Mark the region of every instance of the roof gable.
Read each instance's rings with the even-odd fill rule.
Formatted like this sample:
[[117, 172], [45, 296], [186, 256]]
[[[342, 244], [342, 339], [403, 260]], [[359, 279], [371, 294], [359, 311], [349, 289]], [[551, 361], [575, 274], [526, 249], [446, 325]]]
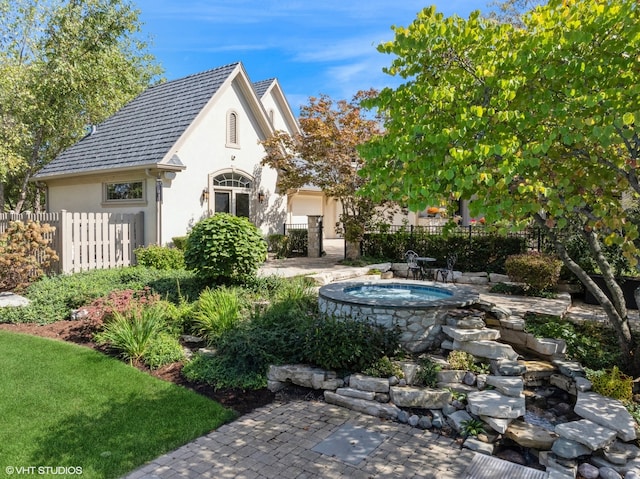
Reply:
[[[161, 163], [171, 148], [180, 138], [215, 94], [233, 73], [242, 68], [239, 62], [150, 87], [112, 116], [97, 126], [96, 130], [61, 154], [37, 173], [35, 178], [94, 172], [105, 170], [155, 166]], [[173, 156], [166, 166], [183, 166]]]

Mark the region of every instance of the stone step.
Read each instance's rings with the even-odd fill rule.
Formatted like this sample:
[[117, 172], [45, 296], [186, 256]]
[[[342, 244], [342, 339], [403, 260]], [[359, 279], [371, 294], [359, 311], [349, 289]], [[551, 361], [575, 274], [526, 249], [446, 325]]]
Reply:
[[463, 383], [439, 382], [435, 385], [439, 389], [448, 389], [454, 392], [464, 394], [468, 394], [474, 392], [478, 390], [476, 387], [467, 385]]
[[513, 360], [517, 359], [519, 355], [513, 349], [510, 345], [489, 340], [471, 341], [458, 341], [454, 340], [452, 345], [454, 350], [462, 350], [480, 358], [491, 359], [509, 359]]
[[465, 370], [456, 370], [450, 369], [452, 370], [441, 370], [436, 373], [436, 381], [439, 383], [462, 383], [463, 380], [467, 371]]
[[520, 420], [516, 420], [509, 425], [504, 435], [523, 447], [539, 450], [550, 450], [558, 437], [558, 435], [539, 426], [533, 425]]
[[468, 410], [472, 414], [480, 416], [487, 416], [495, 418], [514, 419], [523, 416], [526, 411], [525, 401], [524, 397], [517, 398], [506, 396], [494, 390], [485, 390], [471, 393], [467, 395]]
[[349, 397], [340, 395], [332, 391], [327, 390], [324, 393], [325, 402], [366, 414], [377, 417], [395, 420], [397, 419], [401, 409], [394, 405], [389, 403], [382, 403], [375, 401], [371, 401], [363, 399]]
[[448, 316], [445, 323], [449, 326], [460, 329], [481, 329], [487, 326], [484, 320], [478, 317], [472, 317], [460, 318]]
[[522, 378], [517, 377], [499, 376], [489, 375], [486, 379], [486, 384], [495, 387], [498, 391], [507, 396], [516, 397], [520, 397], [523, 395], [524, 385]]
[[399, 407], [415, 407], [427, 409], [441, 409], [451, 402], [452, 396], [450, 391], [436, 389], [409, 387], [402, 387], [392, 386], [390, 389], [390, 399], [392, 403]]
[[637, 437], [636, 425], [635, 421], [628, 411], [620, 401], [614, 399], [608, 398], [594, 392], [579, 392], [577, 396], [577, 401], [573, 411], [580, 416], [606, 428], [616, 431], [616, 435], [624, 442], [635, 440]]
[[555, 432], [561, 437], [575, 441], [586, 446], [593, 451], [604, 448], [613, 443], [616, 437], [616, 431], [604, 427], [596, 423], [586, 419], [559, 424], [555, 428]]
[[486, 340], [496, 340], [500, 338], [500, 331], [486, 328], [482, 329], [464, 329], [448, 326], [442, 326], [442, 331], [453, 340], [462, 342]]

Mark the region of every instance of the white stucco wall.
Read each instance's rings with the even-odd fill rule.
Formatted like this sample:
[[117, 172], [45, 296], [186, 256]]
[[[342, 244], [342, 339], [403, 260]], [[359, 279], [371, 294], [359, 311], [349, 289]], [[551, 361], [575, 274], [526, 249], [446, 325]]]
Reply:
[[[258, 142], [264, 138], [255, 116], [239, 88], [237, 80], [229, 87], [219, 91], [215, 98], [215, 103], [211, 104], [192, 127], [187, 140], [181, 143], [174, 152], [187, 167], [183, 172], [179, 172], [169, 188], [164, 190], [162, 237], [163, 243], [170, 242], [172, 237], [185, 235], [192, 226], [214, 210], [214, 191], [208, 182], [209, 176], [224, 172], [235, 171], [253, 179], [253, 187], [250, 193], [250, 218], [265, 234], [278, 231], [285, 219], [286, 200], [275, 193], [277, 174], [273, 169], [260, 167], [260, 162], [265, 154], [264, 148]], [[230, 110], [238, 114], [238, 147], [226, 146], [227, 115]], [[209, 193], [208, 201], [201, 202], [202, 191], [206, 189]], [[261, 205], [258, 201], [258, 194], [261, 190], [265, 194], [265, 200]]]
[[[173, 237], [185, 235], [195, 223], [209, 215], [214, 210], [214, 193], [210, 179], [221, 172], [236, 171], [252, 179], [253, 185], [250, 193], [250, 218], [265, 234], [280, 232], [287, 217], [287, 198], [276, 192], [277, 171], [259, 165], [266, 152], [260, 143], [268, 133], [268, 111], [273, 109], [275, 128], [293, 133], [291, 126], [292, 119], [279, 91], [275, 95], [270, 93], [265, 96], [263, 109], [254, 103], [255, 98], [247, 91], [248, 79], [240, 71], [232, 81], [222, 87], [183, 136], [166, 155], [165, 161], [177, 155], [187, 169], [177, 172], [174, 180], [163, 180], [163, 198], [159, 223], [156, 205], [155, 186], [157, 174], [155, 170], [140, 169], [117, 174], [103, 173], [82, 177], [48, 180], [48, 211], [100, 212], [107, 211], [127, 213], [145, 212], [145, 244], [172, 242]], [[105, 182], [127, 182], [143, 181], [145, 185], [144, 202], [108, 204], [103, 201], [103, 186]], [[238, 146], [227, 146], [227, 113], [232, 110], [238, 115]], [[203, 189], [209, 192], [208, 201], [201, 201]], [[258, 201], [258, 192], [264, 193], [264, 203]], [[156, 233], [159, 228], [161, 232], [160, 241]]]

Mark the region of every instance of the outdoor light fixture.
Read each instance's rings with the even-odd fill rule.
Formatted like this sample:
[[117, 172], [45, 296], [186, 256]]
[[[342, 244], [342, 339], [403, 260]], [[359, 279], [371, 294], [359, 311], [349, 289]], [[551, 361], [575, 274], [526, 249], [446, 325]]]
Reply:
[[204, 188], [201, 194], [200, 201], [203, 203], [209, 199], [209, 192], [207, 188]]
[[264, 201], [265, 199], [265, 195], [261, 190], [258, 194], [258, 201], [261, 205]]

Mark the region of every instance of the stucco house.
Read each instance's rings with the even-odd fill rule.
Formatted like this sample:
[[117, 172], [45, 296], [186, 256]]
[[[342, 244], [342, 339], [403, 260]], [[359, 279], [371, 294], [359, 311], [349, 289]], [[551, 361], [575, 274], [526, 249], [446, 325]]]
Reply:
[[60, 155], [36, 174], [34, 180], [46, 185], [47, 211], [60, 211], [137, 213], [143, 210], [145, 244], [168, 244], [175, 236], [182, 236], [199, 220], [216, 212], [224, 212], [247, 217], [265, 233], [280, 232], [287, 217], [287, 195], [277, 192], [277, 171], [259, 164], [266, 153], [260, 142], [279, 129], [295, 135], [299, 130], [296, 119], [277, 80], [273, 78], [252, 84], [242, 64], [238, 62], [150, 87], [107, 120], [93, 128], [87, 136]]

